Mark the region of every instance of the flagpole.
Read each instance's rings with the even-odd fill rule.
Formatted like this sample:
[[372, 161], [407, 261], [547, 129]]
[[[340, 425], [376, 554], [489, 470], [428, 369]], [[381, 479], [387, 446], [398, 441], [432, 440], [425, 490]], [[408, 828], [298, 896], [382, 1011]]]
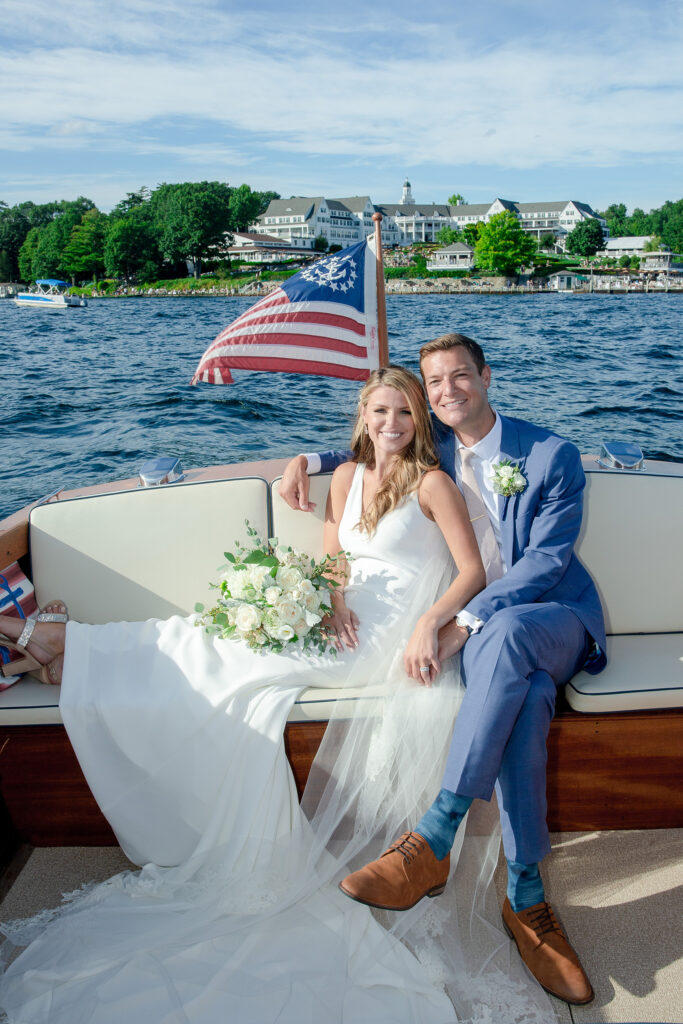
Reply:
[[377, 308], [379, 355], [379, 367], [385, 367], [389, 365], [388, 339], [386, 312], [383, 257], [382, 251], [381, 228], [382, 214], [376, 211], [372, 218], [375, 224], [375, 237], [377, 261], [376, 265], [377, 281]]

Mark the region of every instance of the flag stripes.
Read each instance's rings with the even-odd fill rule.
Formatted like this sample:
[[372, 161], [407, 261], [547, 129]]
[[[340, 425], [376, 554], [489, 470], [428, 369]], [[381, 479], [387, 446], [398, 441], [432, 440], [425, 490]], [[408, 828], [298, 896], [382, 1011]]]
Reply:
[[378, 364], [376, 262], [372, 238], [312, 264], [264, 297], [225, 328], [206, 350], [191, 382], [228, 383], [232, 381], [231, 369], [244, 369], [325, 375], [363, 381]]

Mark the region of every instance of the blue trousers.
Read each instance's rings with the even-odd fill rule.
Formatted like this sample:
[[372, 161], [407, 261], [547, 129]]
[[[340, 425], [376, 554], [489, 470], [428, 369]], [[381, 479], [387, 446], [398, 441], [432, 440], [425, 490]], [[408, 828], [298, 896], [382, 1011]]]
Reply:
[[442, 787], [460, 795], [490, 800], [495, 786], [499, 807], [506, 858], [529, 865], [539, 861], [551, 850], [546, 820], [546, 739], [554, 712], [557, 687], [570, 679], [584, 663], [591, 640], [577, 616], [559, 603], [517, 605], [496, 612], [476, 635], [469, 638], [462, 652], [461, 666], [466, 692], [456, 721]]

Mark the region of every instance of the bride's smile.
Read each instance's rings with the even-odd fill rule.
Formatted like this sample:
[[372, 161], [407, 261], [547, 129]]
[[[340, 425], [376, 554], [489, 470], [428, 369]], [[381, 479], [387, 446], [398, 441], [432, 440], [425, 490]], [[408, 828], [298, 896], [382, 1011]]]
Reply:
[[363, 417], [369, 436], [376, 450], [389, 456], [396, 454], [408, 446], [415, 436], [415, 426], [411, 410], [404, 395], [395, 388], [388, 386], [380, 386], [374, 390], [363, 411]]

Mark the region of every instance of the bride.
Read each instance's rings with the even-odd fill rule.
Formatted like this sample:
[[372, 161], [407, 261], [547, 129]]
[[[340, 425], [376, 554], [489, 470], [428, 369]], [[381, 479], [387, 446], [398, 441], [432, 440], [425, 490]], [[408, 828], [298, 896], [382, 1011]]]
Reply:
[[[129, 859], [143, 867], [65, 897], [62, 907], [2, 927], [10, 955], [25, 946], [0, 978], [0, 1006], [13, 1024], [223, 1024], [300, 1024], [442, 1024], [459, 1019], [536, 1022], [554, 1019], [545, 997], [508, 958], [509, 944], [489, 920], [487, 904], [498, 841], [487, 821], [473, 822], [450, 869], [456, 875], [439, 901], [424, 901], [404, 915], [372, 913], [337, 891], [338, 880], [420, 819], [440, 778], [460, 695], [456, 659], [439, 664], [437, 632], [484, 584], [484, 572], [462, 497], [448, 476], [438, 470], [422, 388], [416, 377], [397, 366], [374, 371], [360, 394], [352, 441], [354, 461], [338, 468], [332, 479], [325, 521], [325, 552], [350, 554], [345, 587], [334, 595], [328, 626], [339, 656], [262, 652], [209, 636], [189, 619], [92, 625], [43, 621], [28, 625], [0, 616], [0, 640], [22, 648], [45, 682], [61, 682], [61, 715], [90, 787]], [[309, 777], [301, 808], [284, 750], [284, 727], [294, 700], [306, 686], [345, 688], [355, 699], [338, 702]]]

